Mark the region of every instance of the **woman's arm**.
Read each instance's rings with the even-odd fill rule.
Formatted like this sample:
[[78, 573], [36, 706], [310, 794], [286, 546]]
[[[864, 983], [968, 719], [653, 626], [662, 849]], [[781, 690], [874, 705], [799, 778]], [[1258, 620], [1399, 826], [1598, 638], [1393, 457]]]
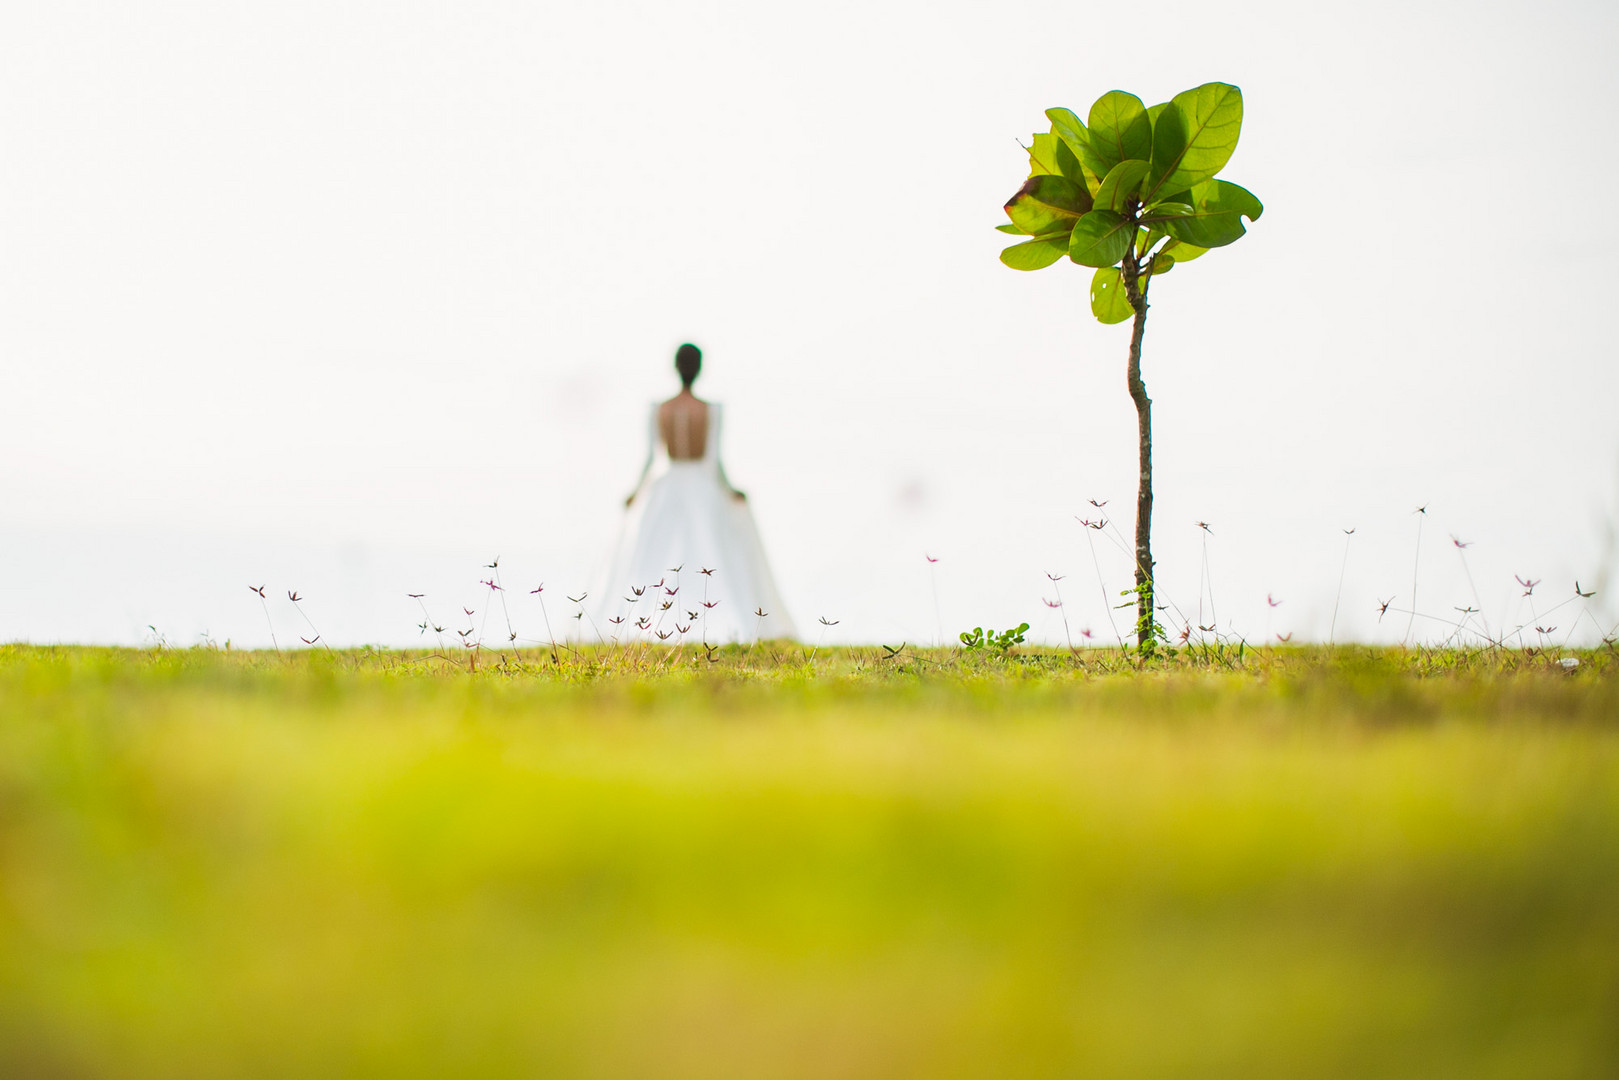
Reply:
[[714, 462], [718, 478], [722, 486], [735, 500], [742, 501], [746, 499], [745, 493], [735, 488], [729, 481], [718, 453], [720, 420], [721, 412], [719, 406], [710, 406], [709, 417], [710, 426], [707, 436], [714, 455]]
[[726, 475], [722, 464], [716, 462], [719, 479], [722, 485], [735, 500], [742, 501], [746, 499], [745, 493], [731, 485]]

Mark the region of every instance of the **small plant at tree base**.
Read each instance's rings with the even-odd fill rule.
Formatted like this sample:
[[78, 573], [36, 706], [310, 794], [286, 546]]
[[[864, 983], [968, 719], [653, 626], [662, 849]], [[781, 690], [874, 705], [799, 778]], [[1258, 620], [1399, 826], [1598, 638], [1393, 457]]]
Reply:
[[[1170, 640], [1166, 630], [1150, 610], [1143, 611], [1137, 602], [1137, 622], [1135, 628], [1138, 644], [1138, 651], [1145, 655], [1151, 655], [1160, 645], [1168, 646]], [[1141, 588], [1152, 589], [1149, 581], [1143, 586], [1122, 590], [1119, 595], [1128, 599], [1117, 607], [1125, 609], [1134, 605], [1128, 598], [1134, 596], [1139, 599]], [[1166, 650], [1170, 657], [1176, 656], [1177, 650], [1171, 647]]]
[[1139, 367], [1151, 280], [1215, 247], [1227, 246], [1245, 234], [1242, 218], [1258, 220], [1264, 208], [1254, 195], [1238, 185], [1215, 178], [1236, 148], [1242, 119], [1242, 98], [1239, 88], [1215, 81], [1177, 95], [1169, 102], [1147, 108], [1136, 96], [1115, 89], [1095, 101], [1085, 122], [1065, 107], [1046, 110], [1052, 130], [1032, 137], [1030, 177], [1004, 207], [1012, 222], [997, 227], [1002, 231], [1031, 237], [1002, 251], [1001, 261], [1016, 270], [1041, 270], [1065, 256], [1094, 270], [1090, 291], [1091, 311], [1104, 325], [1134, 320], [1128, 355], [1128, 387], [1138, 414], [1140, 472], [1135, 539], [1138, 650], [1151, 653], [1159, 637], [1154, 616], [1154, 564], [1151, 553], [1151, 405]]
[[982, 648], [998, 650], [1004, 656], [1012, 647], [1025, 643], [1024, 635], [1031, 625], [1024, 621], [1016, 627], [998, 633], [992, 629], [987, 631], [980, 627], [976, 627], [970, 632], [960, 632], [959, 637], [964, 649], [971, 650]]

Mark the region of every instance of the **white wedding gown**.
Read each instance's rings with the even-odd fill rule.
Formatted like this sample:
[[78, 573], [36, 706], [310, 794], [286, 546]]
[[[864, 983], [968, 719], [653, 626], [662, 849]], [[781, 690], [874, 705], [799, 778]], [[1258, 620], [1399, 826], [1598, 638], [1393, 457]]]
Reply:
[[657, 406], [652, 407], [647, 477], [630, 504], [606, 580], [600, 584], [592, 620], [607, 641], [662, 641], [668, 644], [705, 642], [713, 644], [796, 637], [793, 624], [777, 592], [748, 502], [734, 496], [719, 460], [721, 408], [709, 403], [704, 458], [690, 461], [671, 461], [660, 437]]

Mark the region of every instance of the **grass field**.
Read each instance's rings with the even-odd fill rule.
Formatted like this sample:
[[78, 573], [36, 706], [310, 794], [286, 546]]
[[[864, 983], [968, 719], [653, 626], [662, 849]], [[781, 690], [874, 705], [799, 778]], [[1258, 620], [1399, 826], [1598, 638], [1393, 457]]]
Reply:
[[668, 654], [485, 662], [476, 673], [397, 653], [138, 651], [0, 646], [0, 1075], [11, 1077], [433, 1076], [730, 1077], [1614, 1077], [1619, 1059], [1619, 656], [1586, 653], [1573, 673], [1545, 655], [1296, 650], [1137, 671], [1118, 655], [993, 657], [839, 649], [806, 663], [797, 647], [664, 664]]

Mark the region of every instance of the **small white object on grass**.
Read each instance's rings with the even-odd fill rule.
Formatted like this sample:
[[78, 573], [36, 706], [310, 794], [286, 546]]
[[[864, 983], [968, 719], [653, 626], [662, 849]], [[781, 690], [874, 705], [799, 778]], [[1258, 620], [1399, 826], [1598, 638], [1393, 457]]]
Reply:
[[1577, 668], [1580, 664], [1580, 659], [1573, 657], [1564, 657], [1557, 662], [1566, 670], [1571, 671]]

